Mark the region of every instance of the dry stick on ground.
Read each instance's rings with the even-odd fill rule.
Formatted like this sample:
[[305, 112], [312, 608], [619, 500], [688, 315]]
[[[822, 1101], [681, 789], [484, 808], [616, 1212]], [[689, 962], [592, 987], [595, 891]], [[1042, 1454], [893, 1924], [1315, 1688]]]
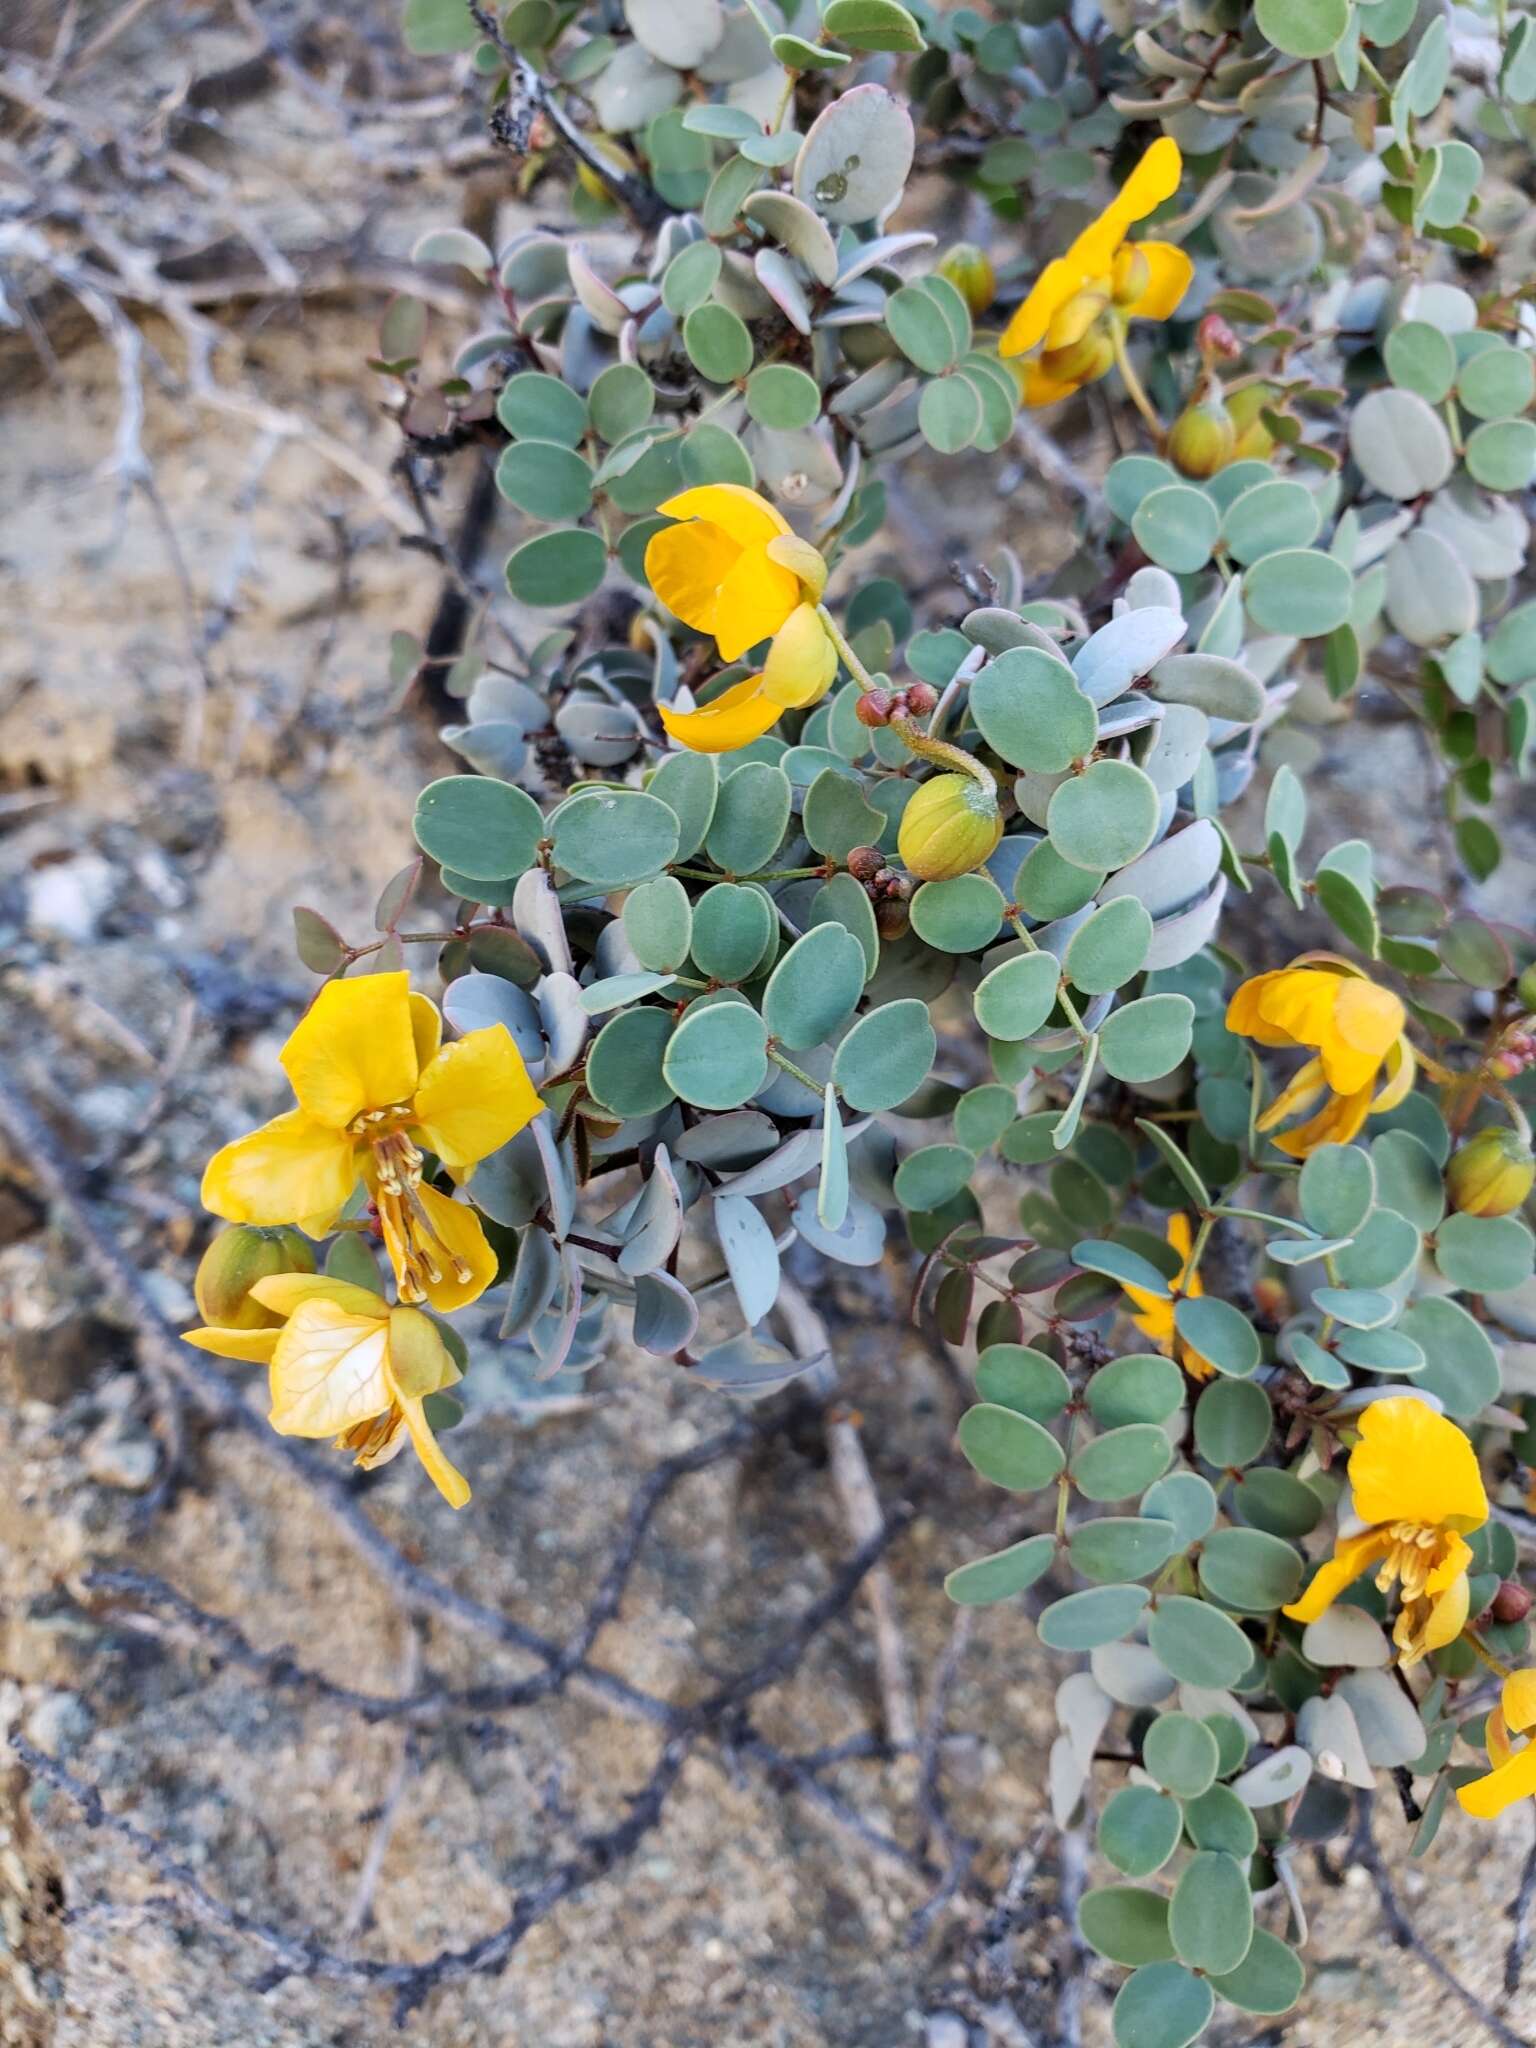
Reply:
[[924, 1938], [938, 1916], [964, 1883], [977, 1850], [975, 1842], [961, 1835], [951, 1820], [942, 1790], [942, 1752], [950, 1700], [974, 1627], [975, 1608], [958, 1607], [954, 1617], [946, 1646], [934, 1675], [919, 1755], [918, 1810], [923, 1831], [918, 1846], [925, 1849], [936, 1836], [945, 1854], [944, 1873], [935, 1891], [913, 1917], [907, 1937], [914, 1946]]
[[1536, 1906], [1536, 1840], [1534, 1840], [1525, 1862], [1515, 1901], [1511, 1909], [1514, 1930], [1506, 1956], [1503, 1979], [1505, 1993], [1512, 1998], [1520, 1989], [1531, 1936], [1533, 1910]]
[[1530, 2040], [1511, 2029], [1492, 2009], [1454, 1974], [1437, 1953], [1424, 1942], [1413, 1927], [1399, 1899], [1373, 1834], [1373, 1794], [1363, 1789], [1357, 1793], [1357, 1826], [1350, 1848], [1351, 1859], [1360, 1863], [1373, 1881], [1387, 1928], [1396, 1945], [1413, 1953], [1447, 1989], [1463, 2002], [1501, 2048], [1533, 2048]]

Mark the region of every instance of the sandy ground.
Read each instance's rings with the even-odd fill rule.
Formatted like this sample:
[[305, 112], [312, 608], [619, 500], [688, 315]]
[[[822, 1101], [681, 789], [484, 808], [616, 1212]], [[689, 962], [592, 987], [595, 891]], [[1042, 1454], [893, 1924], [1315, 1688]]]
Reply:
[[[119, 403], [110, 352], [93, 342], [2, 393], [0, 551], [0, 1014], [7, 1057], [101, 1194], [164, 1314], [188, 1319], [200, 1165], [210, 1148], [279, 1105], [273, 1056], [307, 984], [286, 937], [295, 899], [361, 933], [380, 883], [407, 858], [413, 791], [453, 761], [388, 677], [389, 632], [425, 629], [439, 584], [355, 481], [301, 445], [265, 455], [251, 428], [181, 406], [151, 378], [144, 444], [190, 577], [204, 679], [161, 528], [141, 495], [118, 524], [109, 454]], [[189, 1485], [146, 1529], [136, 1516], [154, 1454], [133, 1348], [65, 1234], [46, 1230], [23, 1158], [0, 1183], [0, 1712], [171, 1846], [215, 1895], [259, 1919], [363, 1956], [418, 1958], [494, 1927], [518, 1890], [585, 1831], [610, 1825], [653, 1764], [655, 1734], [576, 1695], [500, 1721], [402, 1733], [261, 1685], [174, 1635], [127, 1634], [80, 1597], [83, 1569], [126, 1560], [339, 1682], [388, 1691], [423, 1673], [462, 1686], [530, 1668], [439, 1619], [419, 1629], [277, 1462], [226, 1432], [195, 1444]], [[975, 1885], [910, 1940], [925, 1887], [750, 1769], [703, 1749], [633, 1861], [540, 1924], [506, 1973], [444, 1990], [408, 2023], [407, 2038], [448, 2048], [898, 2048], [1056, 2041], [1056, 1971], [1079, 1969], [1057, 1920], [1054, 1850], [1040, 1824], [1054, 1687], [1068, 1666], [1040, 1651], [1020, 1611], [982, 1613], [953, 1696], [942, 1766], [957, 1825], [979, 1842]], [[0, 1774], [0, 2042], [49, 2048], [360, 2048], [392, 2038], [386, 2004], [365, 1993], [297, 1980], [265, 1992], [252, 1948], [178, 1921], [165, 1889], [74, 1805]], [[473, 1416], [454, 1440], [477, 1502], [455, 1518], [401, 1460], [367, 1489], [368, 1510], [433, 1573], [558, 1638], [580, 1617], [635, 1479], [723, 1424], [727, 1405], [619, 1344], [586, 1384], [590, 1403], [542, 1402], [486, 1353]], [[752, 1661], [826, 1584], [850, 1545], [813, 1422], [683, 1483], [660, 1516], [597, 1661], [666, 1697], [687, 1700]], [[892, 1563], [903, 1627], [925, 1692], [950, 1634], [944, 1571], [1016, 1533], [1014, 1518], [951, 1452], [955, 1386], [877, 1296], [838, 1280], [842, 1368], [881, 1495], [919, 1510]], [[1224, 2040], [1311, 2048], [1477, 2048], [1491, 2038], [1417, 1961], [1387, 1946], [1364, 1872], [1327, 1894], [1304, 1868], [1318, 1927], [1306, 2002], [1283, 2023], [1230, 2025]], [[394, 441], [366, 372], [379, 302], [365, 295], [241, 321], [242, 379], [272, 404], [301, 407], [381, 473]], [[1422, 1930], [1466, 1983], [1498, 2006], [1509, 1902], [1533, 1831], [1529, 1812], [1481, 1834], [1451, 1824], [1422, 1868], [1404, 1866], [1401, 1830], [1383, 1808], [1383, 1842]], [[290, 229], [363, 204], [362, 171], [303, 96], [281, 86], [233, 122], [255, 202]], [[869, 1619], [856, 1609], [759, 1708], [762, 1733], [803, 1752], [881, 1724]], [[1399, 815], [1422, 775], [1410, 739], [1375, 734], [1368, 754], [1326, 733], [1312, 794], [1366, 825], [1397, 817], [1398, 880], [1430, 868], [1434, 831]], [[842, 1766], [828, 1779], [874, 1825], [912, 1839], [912, 1759]], [[985, 1899], [1032, 1841], [1041, 1865], [1005, 1960], [987, 1929]], [[380, 235], [396, 253], [458, 198], [433, 180], [398, 191]], [[1048, 559], [1053, 512], [1037, 490], [1016, 500], [1022, 546]], [[1103, 2041], [1109, 1971], [1092, 1966], [1083, 2037]], [[1515, 2030], [1536, 2036], [1536, 1988], [1501, 2009]], [[949, 531], [979, 501], [946, 473]]]

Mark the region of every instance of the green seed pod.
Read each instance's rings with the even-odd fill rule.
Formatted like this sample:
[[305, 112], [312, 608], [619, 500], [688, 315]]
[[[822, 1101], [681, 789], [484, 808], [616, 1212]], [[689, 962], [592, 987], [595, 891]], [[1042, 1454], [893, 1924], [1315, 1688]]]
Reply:
[[1453, 1207], [1463, 1214], [1486, 1217], [1505, 1216], [1520, 1208], [1536, 1182], [1536, 1156], [1514, 1131], [1502, 1127], [1482, 1130], [1456, 1152], [1446, 1168], [1446, 1186]]
[[1174, 423], [1168, 435], [1166, 453], [1182, 475], [1194, 478], [1211, 477], [1231, 460], [1237, 439], [1236, 426], [1219, 392], [1215, 390], [1187, 406]]
[[265, 1228], [234, 1224], [219, 1231], [203, 1254], [194, 1281], [195, 1300], [205, 1322], [215, 1328], [252, 1330], [279, 1326], [283, 1319], [250, 1297], [250, 1287], [261, 1279], [289, 1273], [315, 1273], [316, 1263], [313, 1245], [299, 1230], [291, 1227]]
[[910, 873], [922, 881], [952, 879], [978, 868], [994, 851], [1002, 835], [1003, 822], [994, 797], [968, 775], [945, 772], [921, 785], [903, 812], [898, 833], [898, 853]]
[[937, 266], [937, 271], [959, 290], [973, 316], [978, 317], [990, 307], [996, 294], [997, 279], [992, 261], [980, 247], [970, 241], [952, 245]]

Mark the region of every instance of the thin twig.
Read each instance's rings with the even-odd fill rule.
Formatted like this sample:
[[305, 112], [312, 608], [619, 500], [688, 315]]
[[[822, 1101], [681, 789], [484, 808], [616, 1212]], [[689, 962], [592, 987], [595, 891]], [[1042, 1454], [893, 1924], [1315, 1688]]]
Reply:
[[1514, 1929], [1506, 1955], [1503, 1978], [1506, 1995], [1513, 1997], [1520, 1989], [1531, 1938], [1533, 1910], [1536, 1906], [1536, 1838], [1533, 1843], [1524, 1864], [1516, 1898], [1511, 1910]]
[[942, 1787], [942, 1767], [949, 1703], [969, 1644], [976, 1610], [961, 1606], [956, 1610], [946, 1645], [934, 1675], [919, 1754], [918, 1812], [921, 1831], [918, 1845], [925, 1850], [935, 1835], [944, 1848], [945, 1868], [939, 1886], [912, 1920], [908, 1938], [914, 1945], [924, 1939], [940, 1913], [964, 1883], [978, 1846], [958, 1831], [949, 1814]]

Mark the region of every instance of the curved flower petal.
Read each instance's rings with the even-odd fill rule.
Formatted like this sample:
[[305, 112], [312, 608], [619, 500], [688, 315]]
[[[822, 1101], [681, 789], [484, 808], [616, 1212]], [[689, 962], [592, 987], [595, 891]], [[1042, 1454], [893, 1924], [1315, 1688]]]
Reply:
[[1351, 1094], [1373, 1082], [1386, 1055], [1402, 1034], [1407, 1019], [1403, 1004], [1395, 994], [1363, 978], [1349, 977], [1339, 980], [1330, 1031], [1320, 1051], [1330, 1085], [1339, 1094]]
[[1155, 140], [1144, 153], [1106, 212], [1105, 218], [1113, 218], [1128, 226], [1146, 217], [1177, 191], [1182, 175], [1182, 157], [1178, 144], [1169, 136], [1164, 135]]
[[777, 706], [797, 708], [813, 704], [826, 693], [837, 673], [838, 655], [814, 606], [808, 603], [799, 605], [773, 638], [761, 677], [762, 694]]
[[776, 536], [791, 532], [788, 522], [771, 503], [749, 487], [725, 482], [690, 488], [659, 504], [660, 514], [678, 520], [703, 520], [720, 529], [741, 548], [761, 546]]
[[1522, 1732], [1536, 1724], [1536, 1668], [1526, 1667], [1512, 1672], [1502, 1685], [1501, 1704], [1506, 1724], [1513, 1731]]
[[1056, 376], [1036, 359], [1032, 359], [1024, 366], [1023, 381], [1023, 402], [1029, 409], [1038, 409], [1058, 402], [1075, 394], [1086, 380], [1067, 379]]
[[825, 560], [816, 548], [792, 533], [773, 538], [766, 544], [765, 551], [771, 561], [787, 569], [796, 576], [809, 600], [813, 605], [820, 600], [826, 586], [828, 571]]
[[505, 1025], [499, 1023], [475, 1030], [441, 1049], [422, 1074], [412, 1102], [412, 1127], [419, 1141], [449, 1167], [468, 1167], [491, 1154], [523, 1129], [545, 1106], [529, 1077], [525, 1063]]
[[464, 1477], [445, 1455], [426, 1420], [422, 1402], [417, 1399], [401, 1398], [398, 1410], [417, 1456], [443, 1498], [455, 1509], [462, 1508], [471, 1499], [471, 1489]]
[[[448, 1313], [478, 1298], [496, 1279], [499, 1263], [476, 1210], [425, 1184], [416, 1191], [437, 1241], [449, 1258], [439, 1280], [426, 1283], [426, 1299], [435, 1310]], [[461, 1279], [452, 1268], [454, 1260], [467, 1267], [467, 1275]]]
[[646, 547], [644, 562], [646, 577], [656, 597], [681, 621], [699, 631], [713, 635], [717, 616], [719, 589], [743, 552], [738, 543], [718, 527], [706, 521], [695, 521], [658, 530]]
[[410, 997], [410, 1012], [413, 1041], [418, 1075], [425, 1070], [438, 1051], [442, 1040], [442, 1016], [436, 1004], [423, 994], [412, 990]]
[[1234, 992], [1229, 1002], [1225, 1018], [1226, 1028], [1234, 1034], [1250, 1038], [1265, 1046], [1284, 1047], [1296, 1043], [1288, 1032], [1271, 1023], [1264, 1013], [1264, 998], [1289, 970], [1274, 970], [1245, 980]]
[[761, 641], [773, 637], [801, 602], [801, 587], [797, 575], [770, 559], [765, 548], [744, 549], [720, 586], [714, 632], [720, 654], [727, 663], [736, 660]]
[[253, 1330], [208, 1326], [182, 1332], [182, 1340], [195, 1348], [226, 1358], [248, 1363], [270, 1364], [281, 1331], [277, 1326]]
[[202, 1205], [228, 1221], [270, 1226], [297, 1222], [316, 1235], [323, 1235], [349, 1199], [359, 1179], [353, 1142], [345, 1133], [313, 1121], [303, 1110], [285, 1113], [216, 1152], [205, 1169], [201, 1191]]
[[1314, 1058], [1305, 1062], [1257, 1121], [1256, 1128], [1261, 1131], [1268, 1131], [1295, 1115], [1311, 1110], [1325, 1090], [1321, 1062]]
[[438, 1325], [432, 1317], [417, 1309], [401, 1306], [389, 1311], [389, 1353], [385, 1366], [396, 1398], [422, 1399], [457, 1383], [463, 1376], [449, 1353]]
[[1349, 1476], [1357, 1513], [1368, 1524], [1387, 1524], [1404, 1521], [1428, 1527], [1469, 1531], [1487, 1520], [1488, 1505], [1475, 1451], [1467, 1435], [1450, 1420], [1413, 1396], [1390, 1396], [1367, 1405], [1360, 1417], [1360, 1441], [1349, 1460]]
[[1283, 1033], [1292, 1044], [1321, 1048], [1332, 1036], [1334, 1008], [1342, 978], [1322, 970], [1292, 967], [1275, 973], [1258, 999], [1261, 1017], [1273, 1030]]
[[1126, 310], [1129, 318], [1166, 320], [1174, 313], [1188, 289], [1193, 277], [1193, 263], [1185, 251], [1176, 245], [1154, 240], [1145, 240], [1131, 245], [1147, 262], [1150, 278], [1141, 293]]
[[1110, 304], [1110, 292], [1095, 280], [1073, 294], [1052, 316], [1043, 341], [1047, 353], [1071, 347], [1081, 340]]
[[666, 732], [682, 746], [703, 753], [726, 753], [750, 743], [770, 730], [782, 714], [783, 707], [763, 695], [761, 675], [754, 675], [734, 684], [706, 706], [691, 712], [677, 711], [666, 705], [657, 706]]
[[302, 1302], [313, 1299], [328, 1300], [348, 1314], [377, 1317], [384, 1312], [383, 1297], [365, 1287], [321, 1274], [295, 1274], [272, 1275], [253, 1283], [250, 1293], [262, 1306], [283, 1317], [290, 1317]]
[[1458, 1789], [1457, 1798], [1463, 1810], [1475, 1818], [1493, 1819], [1517, 1801], [1536, 1795], [1536, 1742], [1528, 1744], [1509, 1761], [1490, 1773]]
[[402, 970], [325, 983], [285, 1045], [279, 1058], [301, 1106], [315, 1122], [341, 1130], [363, 1110], [387, 1107], [407, 1100], [415, 1085], [418, 1071], [413, 1033], [408, 974]]
[[316, 1439], [339, 1434], [385, 1411], [393, 1400], [384, 1372], [387, 1339], [386, 1308], [380, 1301], [372, 1315], [353, 1315], [326, 1300], [315, 1299], [301, 1303], [280, 1333], [269, 1372], [272, 1398], [271, 1425], [280, 1433]]
[[1370, 1109], [1370, 1089], [1369, 1085], [1356, 1094], [1347, 1096], [1330, 1096], [1318, 1113], [1304, 1123], [1274, 1139], [1277, 1149], [1292, 1157], [1304, 1159], [1321, 1146], [1330, 1143], [1347, 1143], [1355, 1137], [1363, 1126]]
[[1392, 1539], [1386, 1531], [1369, 1530], [1360, 1536], [1341, 1539], [1336, 1545], [1334, 1557], [1322, 1563], [1300, 1598], [1281, 1610], [1290, 1618], [1305, 1623], [1315, 1620], [1331, 1606], [1343, 1592], [1389, 1551]]
[[1370, 1104], [1370, 1114], [1382, 1114], [1398, 1106], [1412, 1089], [1416, 1076], [1418, 1061], [1414, 1048], [1404, 1034], [1388, 1052], [1383, 1065], [1389, 1078], [1373, 1097]]
[[1036, 280], [1025, 300], [1012, 316], [999, 342], [999, 354], [1005, 357], [1022, 355], [1039, 345], [1056, 315], [1089, 280], [1091, 274], [1076, 257], [1077, 249], [1075, 245], [1066, 257], [1052, 259]]

